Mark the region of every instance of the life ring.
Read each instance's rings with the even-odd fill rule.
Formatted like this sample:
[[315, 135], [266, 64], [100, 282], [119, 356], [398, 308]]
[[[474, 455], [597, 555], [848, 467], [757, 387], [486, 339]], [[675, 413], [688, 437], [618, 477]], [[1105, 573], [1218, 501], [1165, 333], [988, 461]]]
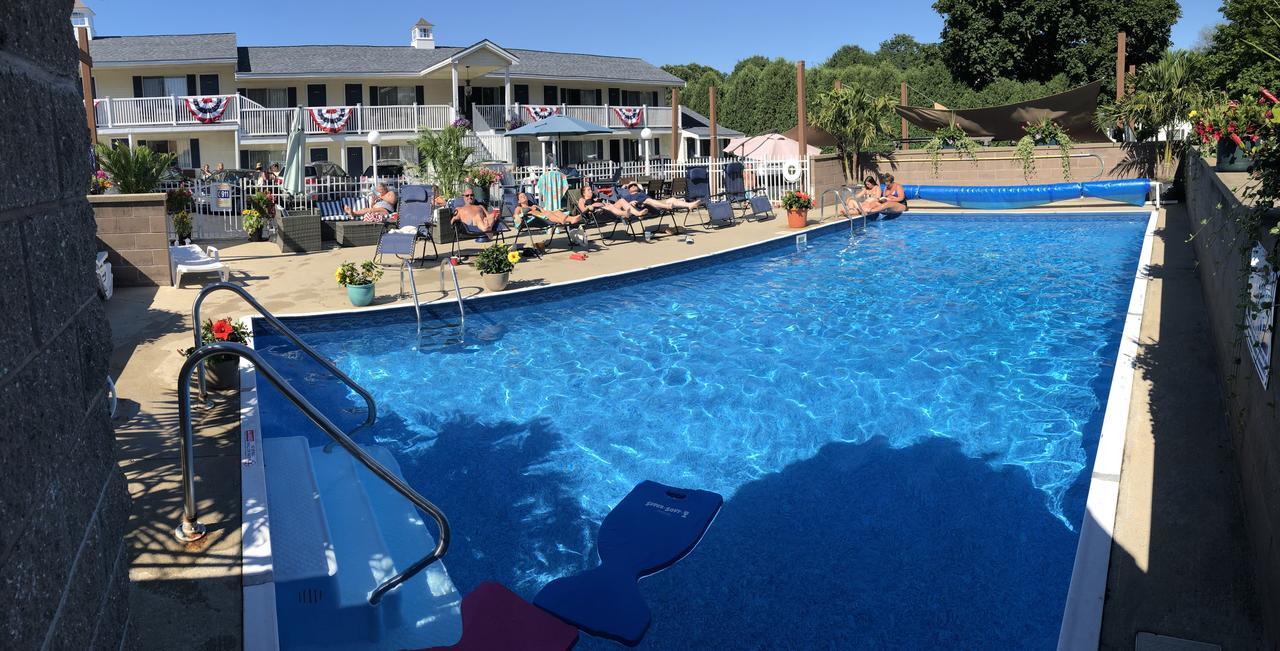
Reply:
[[782, 166], [782, 174], [784, 179], [788, 182], [793, 183], [798, 181], [801, 179], [802, 171], [799, 161], [785, 161]]

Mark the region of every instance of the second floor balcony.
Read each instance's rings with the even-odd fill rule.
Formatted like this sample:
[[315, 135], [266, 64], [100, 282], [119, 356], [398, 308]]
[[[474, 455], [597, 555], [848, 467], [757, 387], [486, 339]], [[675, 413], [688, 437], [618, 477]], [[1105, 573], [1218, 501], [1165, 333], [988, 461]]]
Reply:
[[516, 120], [524, 124], [534, 121], [534, 115], [554, 113], [619, 130], [651, 128], [671, 128], [672, 107], [648, 106], [576, 105], [559, 104], [553, 105], [513, 104], [509, 107], [502, 105], [473, 105], [471, 119], [477, 131], [502, 131]]

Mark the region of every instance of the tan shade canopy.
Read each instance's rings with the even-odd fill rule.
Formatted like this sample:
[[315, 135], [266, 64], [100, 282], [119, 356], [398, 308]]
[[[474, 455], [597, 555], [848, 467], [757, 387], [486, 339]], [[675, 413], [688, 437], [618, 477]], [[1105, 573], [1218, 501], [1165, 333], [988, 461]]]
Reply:
[[972, 137], [988, 137], [998, 140], [1018, 140], [1025, 134], [1023, 127], [1026, 123], [1046, 119], [1056, 121], [1075, 142], [1106, 142], [1107, 138], [1094, 127], [1093, 118], [1103, 81], [1097, 81], [1061, 93], [1008, 105], [983, 108], [952, 110], [906, 106], [896, 106], [897, 113], [913, 124], [929, 131], [935, 131], [953, 123]]
[[[828, 147], [836, 145], [836, 139], [829, 133], [811, 125], [806, 125], [805, 130], [806, 140], [806, 144], [817, 147]], [[787, 138], [799, 142], [799, 125], [782, 134]]]

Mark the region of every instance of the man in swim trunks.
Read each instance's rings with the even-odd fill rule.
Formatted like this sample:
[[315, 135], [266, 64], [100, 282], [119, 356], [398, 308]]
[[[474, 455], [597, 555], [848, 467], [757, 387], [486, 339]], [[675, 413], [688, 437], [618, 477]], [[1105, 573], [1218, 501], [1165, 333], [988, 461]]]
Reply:
[[483, 206], [475, 202], [475, 198], [472, 190], [468, 188], [463, 191], [464, 205], [456, 209], [451, 221], [460, 221], [481, 232], [486, 236], [493, 235], [499, 216], [488, 210]]

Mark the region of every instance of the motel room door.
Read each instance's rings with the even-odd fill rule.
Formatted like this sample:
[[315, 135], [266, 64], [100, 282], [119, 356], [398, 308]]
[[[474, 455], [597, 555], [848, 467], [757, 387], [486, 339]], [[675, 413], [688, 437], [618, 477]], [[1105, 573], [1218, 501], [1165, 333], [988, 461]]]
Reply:
[[346, 169], [349, 175], [358, 177], [362, 174], [365, 168], [363, 157], [363, 149], [357, 146], [347, 148], [346, 165]]

